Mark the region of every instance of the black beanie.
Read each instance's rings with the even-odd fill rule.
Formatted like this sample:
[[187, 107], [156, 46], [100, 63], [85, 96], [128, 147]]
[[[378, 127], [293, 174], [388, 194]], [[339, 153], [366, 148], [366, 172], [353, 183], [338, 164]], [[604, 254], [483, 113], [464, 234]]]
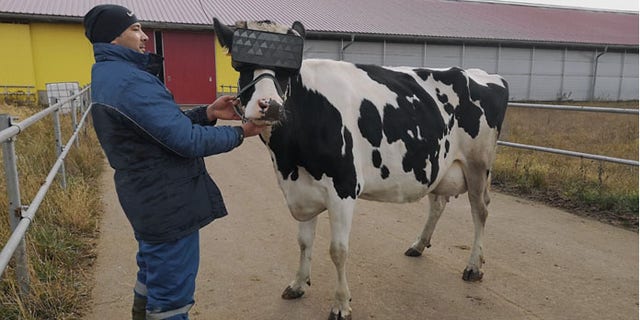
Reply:
[[96, 6], [86, 13], [83, 22], [85, 30], [85, 34], [91, 43], [98, 43], [100, 42], [109, 43], [125, 31], [130, 26], [139, 21], [132, 11], [122, 6], [106, 4]]

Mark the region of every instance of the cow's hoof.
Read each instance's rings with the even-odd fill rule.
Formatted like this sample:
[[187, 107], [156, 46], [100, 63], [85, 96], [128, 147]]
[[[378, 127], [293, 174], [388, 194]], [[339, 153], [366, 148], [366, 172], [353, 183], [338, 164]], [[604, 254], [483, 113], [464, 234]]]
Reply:
[[464, 270], [462, 278], [464, 281], [473, 282], [479, 281], [482, 280], [483, 274], [481, 271], [475, 271], [472, 269], [468, 268]]
[[283, 292], [281, 296], [282, 298], [287, 300], [296, 299], [301, 297], [304, 295], [304, 291], [300, 289], [296, 290], [295, 290], [290, 286], [288, 286]]
[[350, 320], [352, 319], [351, 314], [344, 316], [339, 312], [337, 313], [335, 313], [332, 311], [329, 316], [328, 320]]
[[422, 252], [417, 250], [412, 247], [409, 248], [409, 249], [404, 252], [405, 256], [414, 257], [418, 257], [422, 255]]

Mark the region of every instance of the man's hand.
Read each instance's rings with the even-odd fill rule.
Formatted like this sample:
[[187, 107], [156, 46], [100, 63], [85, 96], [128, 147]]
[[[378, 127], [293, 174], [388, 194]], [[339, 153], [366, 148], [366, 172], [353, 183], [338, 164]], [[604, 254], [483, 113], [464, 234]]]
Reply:
[[242, 127], [244, 131], [244, 136], [247, 137], [254, 136], [259, 134], [267, 127], [265, 126], [261, 126], [257, 125], [250, 121], [243, 123]]
[[239, 103], [239, 100], [232, 96], [225, 95], [215, 100], [212, 104], [208, 105], [207, 110], [207, 116], [209, 120], [213, 122], [217, 119], [226, 120], [241, 120], [241, 117], [237, 114], [233, 108], [235, 104]]
[[[210, 121], [213, 121], [217, 119], [226, 120], [241, 120], [241, 118], [235, 111], [233, 106], [240, 102], [234, 97], [225, 95], [217, 99], [207, 107], [207, 116]], [[257, 125], [250, 121], [242, 124], [242, 129], [243, 127], [245, 137], [251, 137], [259, 134], [267, 127]]]

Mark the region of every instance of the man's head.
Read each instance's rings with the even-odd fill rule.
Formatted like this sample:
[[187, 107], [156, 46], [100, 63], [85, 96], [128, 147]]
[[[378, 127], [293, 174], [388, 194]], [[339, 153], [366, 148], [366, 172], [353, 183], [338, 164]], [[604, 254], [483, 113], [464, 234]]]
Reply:
[[121, 45], [143, 53], [145, 49], [144, 43], [149, 39], [144, 33], [138, 20], [134, 13], [130, 10], [118, 5], [105, 4], [98, 5], [91, 9], [84, 17], [85, 34], [91, 43], [111, 43]]

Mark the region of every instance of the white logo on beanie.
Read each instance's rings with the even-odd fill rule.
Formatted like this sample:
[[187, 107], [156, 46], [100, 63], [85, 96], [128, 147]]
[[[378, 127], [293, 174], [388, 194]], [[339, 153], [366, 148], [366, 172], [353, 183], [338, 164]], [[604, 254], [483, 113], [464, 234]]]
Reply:
[[135, 14], [133, 12], [129, 11], [128, 13], [127, 11], [127, 15], [130, 17], [131, 17]]

